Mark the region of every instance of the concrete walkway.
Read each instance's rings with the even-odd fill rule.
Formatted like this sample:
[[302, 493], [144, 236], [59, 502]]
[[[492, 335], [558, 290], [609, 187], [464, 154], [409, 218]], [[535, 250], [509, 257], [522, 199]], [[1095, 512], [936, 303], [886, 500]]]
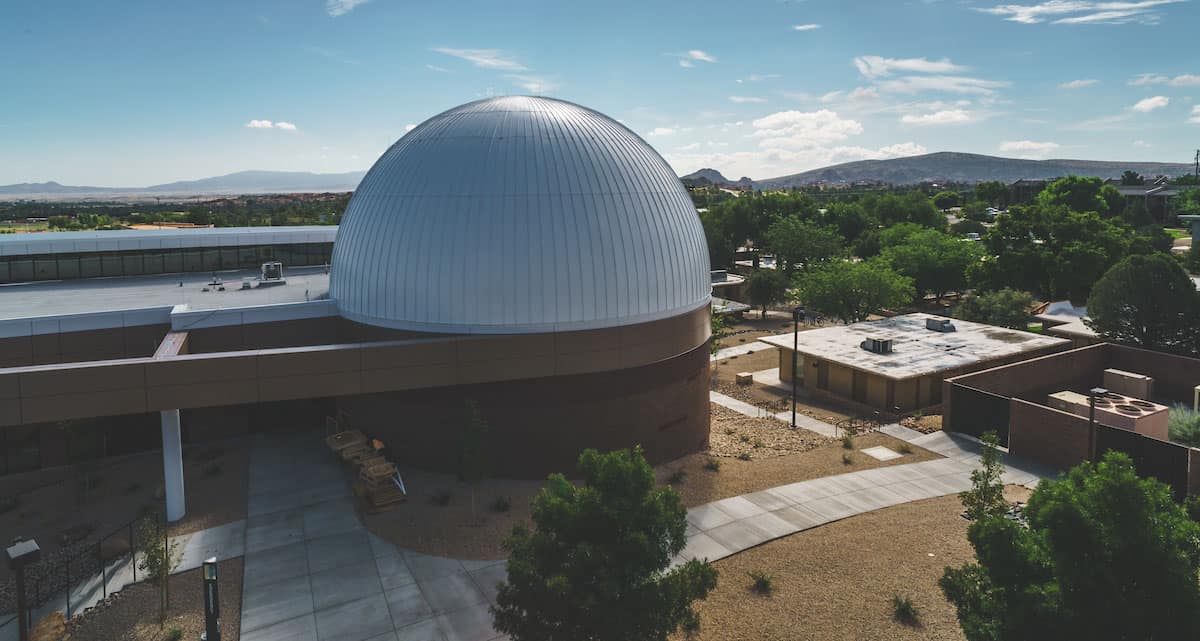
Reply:
[[711, 362], [726, 359], [733, 356], [740, 356], [756, 352], [772, 349], [776, 349], [774, 346], [756, 341], [725, 348], [720, 350], [710, 357]]
[[315, 433], [289, 437], [274, 434], [255, 442], [251, 450], [249, 508], [246, 534], [241, 631], [242, 641], [483, 641], [500, 637], [492, 628], [488, 606], [495, 599], [496, 585], [506, 577], [505, 561], [460, 561], [400, 549], [369, 533], [358, 519], [341, 466]]
[[[773, 418], [790, 425], [792, 417], [790, 410], [775, 413], [715, 391], [710, 391], [710, 402], [750, 417], [763, 418]], [[797, 426], [826, 436], [837, 437], [836, 426], [797, 412], [796, 418]]]
[[[674, 561], [676, 565], [696, 557], [714, 561], [766, 542], [841, 519], [907, 502], [959, 493], [971, 487], [970, 474], [979, 464], [980, 443], [966, 437], [939, 432], [925, 435], [895, 424], [882, 430], [896, 437], [940, 454], [947, 458], [918, 463], [885, 467], [804, 481], [700, 505], [688, 510], [687, 545]], [[1004, 482], [1032, 487], [1044, 476], [1055, 474], [1053, 470], [1006, 457]]]

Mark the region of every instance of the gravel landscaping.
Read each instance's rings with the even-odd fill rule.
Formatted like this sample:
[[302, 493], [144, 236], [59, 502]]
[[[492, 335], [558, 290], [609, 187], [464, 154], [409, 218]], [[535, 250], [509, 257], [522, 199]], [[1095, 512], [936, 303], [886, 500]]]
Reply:
[[[944, 599], [936, 583], [946, 566], [960, 565], [973, 559], [973, 552], [966, 538], [967, 522], [959, 516], [963, 507], [955, 495], [901, 505], [845, 519], [767, 543], [714, 563], [719, 572], [718, 586], [698, 608], [702, 627], [694, 638], [703, 641], [830, 641], [889, 640], [956, 641], [965, 639], [958, 626], [953, 606]], [[893, 620], [891, 602], [893, 595], [910, 596], [918, 610], [920, 625], [913, 628]], [[762, 571], [772, 576], [771, 595], [760, 595], [752, 591], [751, 571]], [[679, 633], [674, 638], [681, 641], [686, 637]]]
[[[67, 625], [70, 641], [164, 641], [174, 628], [182, 632], [181, 640], [196, 640], [204, 629], [203, 591], [200, 568], [172, 576], [169, 583], [170, 603], [165, 624], [160, 626], [158, 620], [159, 588], [144, 581], [127, 587], [96, 607], [71, 619]], [[218, 563], [222, 641], [238, 641], [241, 616], [243, 563], [240, 557]]]

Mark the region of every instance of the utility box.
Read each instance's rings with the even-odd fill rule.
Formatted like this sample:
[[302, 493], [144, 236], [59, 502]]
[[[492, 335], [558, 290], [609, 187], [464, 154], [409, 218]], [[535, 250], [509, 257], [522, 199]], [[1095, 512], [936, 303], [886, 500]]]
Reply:
[[1103, 387], [1113, 392], [1137, 399], [1150, 400], [1153, 395], [1154, 379], [1149, 376], [1116, 369], [1106, 369], [1103, 373]]

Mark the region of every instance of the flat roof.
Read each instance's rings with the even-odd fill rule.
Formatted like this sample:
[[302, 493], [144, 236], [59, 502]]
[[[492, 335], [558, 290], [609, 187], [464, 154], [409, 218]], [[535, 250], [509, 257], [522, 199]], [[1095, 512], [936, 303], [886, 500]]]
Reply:
[[206, 247], [223, 247], [277, 244], [330, 243], [334, 241], [338, 227], [333, 225], [303, 226], [200, 228], [183, 229], [175, 228], [90, 231], [54, 231], [13, 234], [0, 234], [0, 256], [44, 255], [48, 254]]
[[[1069, 340], [956, 319], [951, 320], [957, 331], [944, 333], [925, 328], [927, 319], [947, 320], [945, 317], [921, 313], [913, 313], [882, 320], [802, 331], [798, 335], [798, 353], [891, 379], [901, 380], [949, 370], [1045, 348], [1070, 344]], [[861, 348], [860, 343], [869, 338], [892, 339], [894, 352], [888, 354], [876, 354]], [[793, 339], [792, 332], [758, 339], [762, 342], [791, 351]]]
[[186, 304], [190, 310], [214, 310], [298, 302], [318, 299], [327, 297], [329, 278], [324, 267], [284, 267], [285, 284], [260, 287], [254, 282], [249, 290], [241, 290], [242, 278], [256, 278], [261, 274], [255, 269], [217, 272], [217, 278], [223, 281], [226, 291], [218, 291], [214, 286], [207, 292], [202, 291], [212, 279], [212, 272], [47, 281], [0, 285], [0, 320], [36, 317], [48, 317], [111, 311], [123, 311]]

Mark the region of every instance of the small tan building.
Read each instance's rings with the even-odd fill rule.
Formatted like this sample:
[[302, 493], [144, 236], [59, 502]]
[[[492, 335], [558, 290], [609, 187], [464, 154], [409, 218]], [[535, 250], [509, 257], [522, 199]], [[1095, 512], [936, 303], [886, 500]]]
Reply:
[[779, 349], [780, 380], [790, 385], [793, 341], [798, 343], [796, 372], [800, 386], [888, 411], [907, 411], [941, 403], [943, 378], [958, 375], [1068, 349], [1072, 343], [1065, 339], [916, 312], [882, 320], [803, 331], [795, 337], [790, 333], [758, 339]]

